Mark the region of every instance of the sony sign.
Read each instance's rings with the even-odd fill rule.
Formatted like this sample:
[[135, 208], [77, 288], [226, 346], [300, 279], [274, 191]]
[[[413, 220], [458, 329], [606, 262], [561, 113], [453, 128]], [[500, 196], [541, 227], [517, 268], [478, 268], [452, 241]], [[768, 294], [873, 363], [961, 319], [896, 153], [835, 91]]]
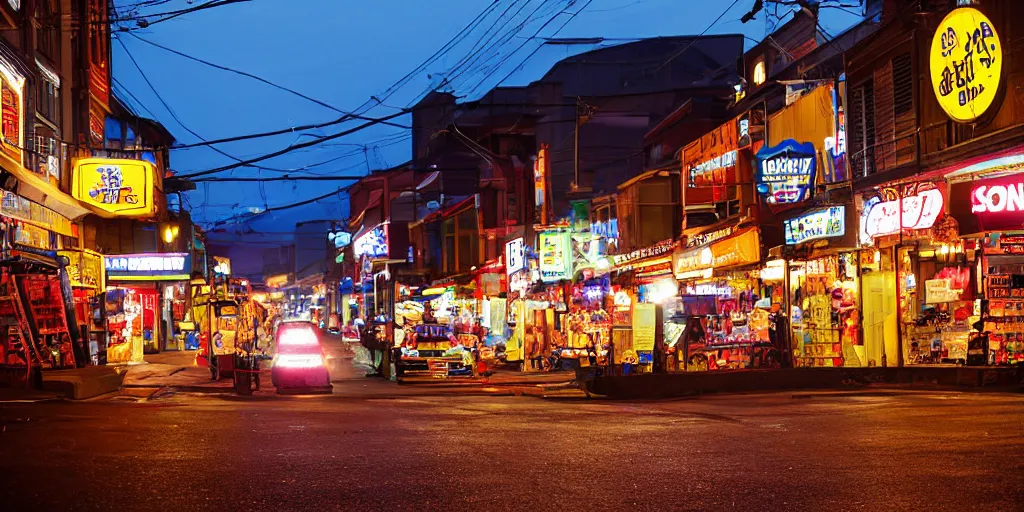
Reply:
[[1024, 211], [1024, 182], [1016, 181], [1015, 183], [984, 185], [976, 186], [972, 192], [972, 213], [985, 213], [1018, 212]]
[[982, 229], [987, 230], [1015, 230], [1024, 229], [1024, 177], [1017, 175], [978, 180], [962, 184], [970, 190], [971, 211], [976, 217]]

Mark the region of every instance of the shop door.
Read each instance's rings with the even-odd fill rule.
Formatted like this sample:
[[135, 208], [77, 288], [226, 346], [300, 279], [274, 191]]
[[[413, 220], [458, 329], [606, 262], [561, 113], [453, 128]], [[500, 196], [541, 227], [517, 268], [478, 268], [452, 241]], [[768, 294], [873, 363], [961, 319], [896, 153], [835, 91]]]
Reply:
[[897, 365], [897, 327], [898, 329], [896, 306], [896, 279], [894, 271], [876, 271], [864, 274], [862, 280], [863, 304], [864, 322], [863, 320], [865, 360], [869, 366], [886, 366], [893, 367]]
[[135, 298], [141, 306], [141, 334], [143, 342], [143, 349], [145, 353], [155, 353], [159, 352], [161, 347], [160, 338], [162, 329], [160, 325], [162, 316], [160, 306], [162, 302], [158, 291], [154, 289], [135, 289]]

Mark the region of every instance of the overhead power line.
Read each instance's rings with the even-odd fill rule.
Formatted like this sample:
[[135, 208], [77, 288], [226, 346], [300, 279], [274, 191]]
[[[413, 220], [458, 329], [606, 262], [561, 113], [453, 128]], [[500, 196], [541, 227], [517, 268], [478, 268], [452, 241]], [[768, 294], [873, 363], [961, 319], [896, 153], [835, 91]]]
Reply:
[[[491, 77], [496, 71], [502, 67], [505, 62], [521, 50], [530, 41], [538, 37], [541, 32], [551, 23], [561, 15], [564, 14], [574, 3], [570, 3], [541, 26], [533, 35], [528, 38], [509, 54], [471, 90], [471, 93], [477, 89]], [[496, 83], [499, 85], [504, 82], [536, 54], [543, 45], [542, 43], [522, 61], [500, 80]], [[570, 16], [550, 37], [556, 36], [573, 19], [590, 5], [593, 0], [589, 0], [582, 7]]]
[[267, 208], [255, 214], [248, 214], [238, 215], [210, 223], [211, 229], [229, 223], [231, 220], [240, 219], [247, 216], [246, 220], [251, 220], [256, 217], [261, 216], [267, 213], [285, 210], [294, 208], [317, 202], [342, 193], [350, 187], [340, 187], [335, 190], [325, 194], [291, 204]]
[[[233, 4], [252, 1], [250, 0], [212, 0], [201, 4], [180, 10], [149, 14], [139, 14], [132, 17], [108, 19], [106, 22], [110, 24], [116, 24], [134, 21], [138, 27], [119, 27], [112, 31], [121, 32], [129, 32], [140, 29], [144, 29], [156, 24], [168, 21], [184, 15], [200, 11]], [[151, 21], [150, 18], [158, 18]]]
[[[382, 97], [373, 96], [357, 109], [355, 113], [362, 115], [376, 104], [380, 104], [402, 87], [417, 73], [435, 61], [449, 51], [491, 11], [498, 5], [498, 0], [494, 0], [491, 4], [480, 13], [465, 27], [440, 49], [413, 70], [408, 73], [382, 93]], [[384, 118], [374, 118], [355, 130], [350, 130], [325, 138], [318, 139], [314, 141], [296, 146], [292, 146], [281, 151], [253, 160], [260, 161], [278, 156], [294, 150], [312, 146], [359, 130], [394, 118], [409, 113], [409, 109], [402, 109], [396, 114], [390, 115]], [[210, 174], [248, 165], [251, 161], [245, 164], [225, 166], [200, 173], [194, 173], [177, 177], [183, 179]], [[206, 142], [202, 137], [198, 137], [201, 141]], [[245, 140], [240, 137], [233, 140]]]
[[655, 73], [659, 71], [678, 57], [684, 53], [722, 19], [730, 10], [736, 6], [739, 0], [734, 0], [717, 18], [701, 32], [679, 51], [670, 56], [665, 62], [655, 69]]
[[[197, 143], [178, 145], [174, 149], [185, 149], [233, 142], [299, 132], [307, 130], [323, 128], [343, 123], [347, 121], [351, 120], [352, 116], [346, 115], [331, 121], [288, 128], [252, 134], [229, 137], [220, 139], [206, 140]], [[388, 122], [386, 121], [380, 121], [380, 123], [407, 129], [411, 127]], [[359, 119], [364, 119], [370, 121], [375, 121], [380, 118], [371, 118], [359, 116]]]
[[298, 144], [293, 144], [281, 150], [265, 155], [249, 159], [233, 164], [227, 165], [204, 171], [178, 176], [177, 179], [185, 179], [212, 174], [245, 166], [282, 155], [300, 149], [316, 145], [331, 140], [335, 139], [360, 131], [369, 127], [406, 114], [410, 111], [404, 108], [402, 111], [364, 123], [356, 127], [330, 135], [321, 137], [315, 140]]
[[227, 177], [205, 178], [198, 178], [190, 181], [197, 183], [204, 182], [257, 182], [294, 181], [357, 181], [363, 178], [363, 175], [357, 176], [286, 176], [266, 177]]
[[[233, 73], [253, 79], [270, 86], [302, 98], [331, 110], [345, 115], [346, 119], [355, 117], [359, 119], [368, 120], [373, 119], [361, 115], [339, 109], [321, 100], [312, 97], [290, 88], [283, 86], [251, 73], [210, 62], [184, 53], [143, 38], [132, 32], [127, 33], [142, 42], [179, 56], [214, 68]], [[384, 124], [409, 130], [409, 126], [389, 122]], [[312, 125], [315, 129], [324, 125]]]
[[[205, 139], [186, 125], [183, 122], [169, 105], [163, 98], [150, 80], [134, 57], [120, 38], [115, 35], [114, 38], [120, 45], [129, 59], [140, 74], [145, 82], [160, 102], [176, 122], [185, 130], [200, 140], [205, 141]], [[242, 160], [217, 148], [211, 148], [215, 151], [223, 155], [236, 161], [240, 162]]]

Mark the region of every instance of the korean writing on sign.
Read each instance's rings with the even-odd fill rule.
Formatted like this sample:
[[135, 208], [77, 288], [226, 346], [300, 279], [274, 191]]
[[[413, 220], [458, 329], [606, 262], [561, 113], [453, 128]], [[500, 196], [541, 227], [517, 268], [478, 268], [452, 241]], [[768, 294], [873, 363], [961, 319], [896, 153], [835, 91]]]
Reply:
[[89, 158], [79, 160], [74, 166], [72, 196], [94, 209], [119, 216], [128, 217], [142, 217], [151, 215], [154, 211], [155, 205], [153, 198], [156, 175], [156, 170], [153, 164], [143, 160]]
[[845, 217], [846, 211], [845, 206], [833, 206], [825, 209], [814, 211], [798, 217], [784, 221], [785, 240], [787, 245], [794, 245], [804, 242], [818, 239], [843, 236], [845, 232]]
[[959, 8], [952, 11], [942, 20], [933, 37], [930, 54], [930, 75], [937, 101], [949, 117], [958, 122], [970, 122], [984, 114], [994, 101], [999, 86], [1003, 56], [1001, 43], [991, 21], [975, 8]]
[[23, 221], [67, 236], [72, 236], [71, 222], [65, 217], [51, 210], [9, 191], [3, 190], [0, 199], [0, 215]]
[[762, 195], [768, 204], [790, 204], [799, 202], [809, 198], [814, 184], [816, 172], [816, 151], [812, 143], [798, 143], [790, 138], [775, 146], [763, 148], [756, 154], [759, 164], [755, 177], [755, 182], [758, 193]]
[[732, 234], [734, 230], [733, 226], [728, 227], [708, 232], [693, 235], [688, 237], [686, 243], [687, 248], [695, 247], [708, 244], [715, 241], [726, 237]]

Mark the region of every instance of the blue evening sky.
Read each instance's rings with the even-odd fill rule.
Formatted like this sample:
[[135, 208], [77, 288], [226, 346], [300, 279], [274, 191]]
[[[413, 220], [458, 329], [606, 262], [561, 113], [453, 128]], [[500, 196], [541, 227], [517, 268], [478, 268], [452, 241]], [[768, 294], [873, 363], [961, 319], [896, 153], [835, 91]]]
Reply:
[[[143, 38], [213, 63], [249, 72], [343, 110], [355, 109], [382, 93], [449, 41], [491, 3], [484, 0], [253, 0], [192, 13], [133, 33]], [[242, 76], [215, 69], [149, 45], [127, 34], [118, 34], [163, 99], [186, 126], [207, 140], [328, 121], [341, 115], [325, 107]], [[552, 64], [569, 55], [593, 49], [595, 45], [545, 46], [521, 66], [522, 61], [543, 42], [529, 37], [567, 4], [574, 4], [539, 33], [550, 38], [588, 0], [497, 0], [497, 8], [463, 41], [403, 87], [367, 115], [386, 115], [415, 101], [454, 68], [463, 70], [454, 81], [456, 94], [477, 98], [511, 72], [504, 85], [524, 85], [539, 78]], [[559, 32], [558, 37], [634, 38], [699, 34], [733, 2], [726, 0], [595, 0]], [[260, 163], [279, 170], [242, 168], [219, 175], [270, 177], [295, 168], [291, 174], [358, 175], [404, 162], [410, 157], [410, 141], [403, 129], [379, 126], [320, 145]], [[330, 192], [348, 182], [206, 183], [187, 195], [194, 218], [202, 224], [231, 219], [246, 211], [290, 204]], [[244, 237], [256, 246], [285, 239], [299, 220], [347, 218], [349, 208], [343, 193], [303, 207], [264, 214], [251, 221], [228, 225], [231, 232], [258, 231], [264, 235]], [[184, 144], [199, 141], [176, 121], [138, 73], [118, 42], [113, 40], [114, 77], [138, 99], [125, 98], [142, 115], [158, 119]], [[765, 12], [743, 25], [738, 19], [753, 6], [755, 0], [738, 0], [708, 33], [744, 33], [749, 46], [766, 34]], [[230, 164], [232, 160], [205, 147], [172, 151], [172, 168], [183, 174]], [[251, 158], [287, 147], [297, 141], [297, 133], [219, 145], [220, 149], [237, 158]], [[821, 24], [833, 36], [860, 19], [839, 9], [824, 9]], [[491, 41], [501, 41], [470, 66], [455, 67], [477, 41], [487, 41], [489, 28], [498, 28], [510, 20]], [[148, 14], [171, 11], [203, 3], [199, 1], [172, 0], [141, 10]], [[312, 132], [323, 136], [359, 124], [348, 123]], [[140, 0], [116, 0], [117, 7], [138, 4]], [[331, 163], [302, 169], [330, 159]], [[395, 120], [408, 125], [408, 116]]]

